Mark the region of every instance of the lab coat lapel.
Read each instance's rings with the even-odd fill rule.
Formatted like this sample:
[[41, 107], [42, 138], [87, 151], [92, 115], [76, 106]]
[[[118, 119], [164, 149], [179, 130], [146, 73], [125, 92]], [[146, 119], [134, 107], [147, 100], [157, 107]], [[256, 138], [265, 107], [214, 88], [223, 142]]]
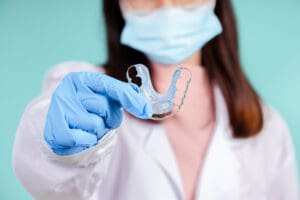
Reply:
[[239, 199], [239, 193], [240, 189], [239, 178], [240, 165], [236, 151], [236, 150], [240, 148], [240, 144], [232, 138], [231, 130], [229, 126], [228, 119], [228, 115], [225, 102], [219, 88], [215, 86], [215, 94], [216, 116], [216, 125], [214, 129], [213, 135], [211, 140], [202, 169], [201, 173], [198, 180], [198, 186], [196, 197], [197, 200], [210, 199], [208, 200], [224, 199], [228, 199], [232, 200]]
[[[240, 144], [231, 137], [232, 134], [228, 122], [228, 115], [226, 105], [219, 87], [215, 85], [214, 92], [216, 111], [216, 123], [210, 145], [209, 145], [202, 169], [198, 179], [198, 184], [196, 194], [196, 199], [199, 200], [207, 199], [211, 200], [218, 199], [228, 199], [232, 200], [239, 199], [239, 175], [240, 165], [236, 153], [236, 149], [239, 149]], [[180, 174], [174, 153], [162, 126], [163, 125], [153, 125], [152, 129], [146, 139], [145, 148], [147, 152], [164, 172], [169, 180], [178, 196], [179, 199], [184, 199], [184, 192]]]
[[216, 133], [215, 137], [211, 144], [209, 151], [206, 156], [206, 158], [201, 174], [199, 178], [199, 183], [197, 193], [197, 200], [208, 199], [212, 200], [221, 199], [228, 199], [232, 200], [239, 199], [239, 193], [240, 189], [239, 180], [239, 173], [240, 168], [239, 163], [234, 151], [221, 137]]
[[184, 197], [183, 192], [183, 188], [179, 171], [175, 157], [170, 144], [167, 137], [164, 132], [164, 130], [161, 125], [154, 125], [152, 130], [150, 134], [147, 139], [145, 149], [146, 150], [148, 155], [150, 155], [162, 170], [169, 180], [173, 188], [175, 193], [177, 193], [178, 199], [183, 199]]

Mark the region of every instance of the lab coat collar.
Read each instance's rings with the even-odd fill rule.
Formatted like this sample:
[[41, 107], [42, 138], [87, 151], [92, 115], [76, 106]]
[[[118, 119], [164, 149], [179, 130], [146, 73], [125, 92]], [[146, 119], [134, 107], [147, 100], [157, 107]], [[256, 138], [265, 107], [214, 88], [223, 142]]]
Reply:
[[[229, 122], [229, 118], [226, 103], [221, 91], [219, 87], [215, 86], [214, 90], [216, 111], [216, 122], [210, 144], [207, 150], [206, 157], [203, 163], [202, 169], [201, 173], [198, 178], [198, 183], [196, 197], [197, 200], [202, 199], [225, 199], [223, 198], [234, 200], [239, 198], [239, 175], [240, 165], [237, 153], [238, 147], [240, 147], [240, 143], [233, 138], [232, 133]], [[218, 193], [213, 191], [218, 190]]]
[[[201, 173], [198, 179], [198, 187], [196, 195], [196, 199], [215, 199], [209, 194], [214, 194], [213, 190], [217, 189], [234, 194], [231, 190], [236, 190], [238, 187], [236, 172], [238, 169], [238, 163], [232, 147], [237, 147], [238, 143], [233, 140], [230, 129], [226, 104], [219, 86], [214, 86], [214, 94], [216, 113], [216, 121], [211, 141], [207, 151], [206, 157], [202, 167]], [[147, 152], [161, 168], [169, 179], [175, 191], [178, 192], [179, 199], [184, 199], [184, 193], [180, 173], [175, 156], [164, 129], [162, 125], [158, 124], [154, 124], [151, 128], [145, 142], [145, 149]], [[222, 200], [222, 197], [218, 198]], [[236, 199], [234, 196], [232, 199]], [[228, 184], [229, 182], [233, 184]]]

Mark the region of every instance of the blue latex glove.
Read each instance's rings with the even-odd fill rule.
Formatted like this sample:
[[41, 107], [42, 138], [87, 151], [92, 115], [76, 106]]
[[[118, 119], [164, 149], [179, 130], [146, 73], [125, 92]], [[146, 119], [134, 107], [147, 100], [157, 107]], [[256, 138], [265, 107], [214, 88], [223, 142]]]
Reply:
[[140, 93], [140, 88], [136, 85], [132, 83], [125, 83], [101, 73], [85, 72], [75, 72], [67, 75], [62, 81], [52, 96], [51, 102], [49, 108], [44, 131], [44, 138], [52, 150], [59, 155], [68, 155], [80, 152], [95, 145], [109, 130], [116, 128], [122, 123], [122, 115], [121, 106], [130, 113], [139, 118], [149, 118], [152, 114], [151, 107], [146, 100]]

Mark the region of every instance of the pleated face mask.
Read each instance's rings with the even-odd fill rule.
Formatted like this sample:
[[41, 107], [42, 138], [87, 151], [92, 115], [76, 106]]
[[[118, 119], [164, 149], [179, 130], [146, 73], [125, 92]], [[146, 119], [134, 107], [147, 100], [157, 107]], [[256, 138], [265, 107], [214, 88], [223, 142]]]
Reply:
[[147, 67], [141, 64], [137, 64], [129, 67], [126, 74], [128, 82], [134, 83], [139, 86], [141, 94], [146, 98], [151, 106], [153, 113], [150, 119], [155, 120], [163, 120], [169, 118], [173, 116], [180, 111], [187, 93], [191, 80], [191, 72], [186, 68], [180, 67], [176, 69], [173, 75], [168, 91], [165, 93], [157, 93], [153, 87], [149, 72]]
[[125, 21], [125, 25], [121, 34], [121, 43], [142, 52], [152, 61], [163, 64], [179, 64], [199, 50], [209, 41], [222, 32], [222, 27], [219, 20], [214, 12], [215, 1], [207, 1], [204, 3], [187, 6], [174, 6], [166, 7], [150, 10], [122, 9], [122, 11]]

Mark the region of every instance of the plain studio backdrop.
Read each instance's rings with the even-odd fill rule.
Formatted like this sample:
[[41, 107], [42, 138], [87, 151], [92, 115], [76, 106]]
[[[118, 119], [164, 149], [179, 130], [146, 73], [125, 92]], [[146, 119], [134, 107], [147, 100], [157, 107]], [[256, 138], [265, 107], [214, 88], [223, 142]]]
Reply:
[[[18, 182], [12, 171], [11, 156], [14, 137], [21, 116], [28, 102], [39, 94], [44, 74], [54, 65], [62, 61], [75, 60], [82, 60], [97, 64], [104, 63], [107, 57], [105, 41], [105, 33], [101, 8], [102, 4], [100, 0], [79, 1], [69, 0], [54, 0], [50, 1], [42, 0], [0, 0], [0, 117], [0, 199], [19, 199], [26, 200], [31, 198]], [[277, 109], [287, 121], [291, 131], [296, 149], [298, 165], [300, 165], [300, 52], [300, 0], [259, 0], [245, 1], [233, 0], [238, 20], [242, 61], [247, 74], [259, 93], [266, 101]]]

